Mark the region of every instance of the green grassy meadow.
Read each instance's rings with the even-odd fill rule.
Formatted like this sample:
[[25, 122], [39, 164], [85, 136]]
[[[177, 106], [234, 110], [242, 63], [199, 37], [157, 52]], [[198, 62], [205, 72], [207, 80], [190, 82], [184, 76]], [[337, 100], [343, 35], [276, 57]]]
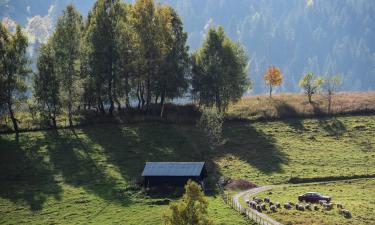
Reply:
[[[0, 178], [0, 224], [84, 224], [88, 223], [99, 224], [161, 224], [163, 214], [168, 207], [168, 202], [177, 199], [166, 197], [149, 197], [134, 188], [134, 184], [139, 180], [145, 161], [180, 160], [199, 160], [202, 156], [199, 147], [189, 144], [189, 138], [200, 140], [199, 136], [187, 136], [188, 132], [194, 134], [195, 127], [180, 127], [171, 125], [151, 124], [143, 124], [132, 126], [102, 125], [86, 127], [82, 129], [77, 129], [74, 133], [69, 130], [59, 130], [57, 135], [54, 131], [21, 133], [20, 145], [13, 142], [13, 135], [1, 135], [0, 167], [2, 172]], [[244, 219], [227, 206], [218, 195], [209, 195], [209, 214], [217, 224], [244, 224]]]
[[298, 211], [294, 208], [290, 210], [281, 209], [276, 212], [265, 211], [267, 214], [284, 224], [308, 224], [331, 225], [343, 225], [352, 224], [359, 225], [374, 224], [375, 220], [375, 179], [361, 179], [357, 180], [323, 183], [316, 183], [300, 185], [292, 185], [280, 187], [273, 189], [271, 195], [268, 193], [262, 193], [259, 197], [270, 197], [273, 202], [277, 202], [284, 203], [288, 201], [297, 202], [297, 196], [309, 191], [316, 191], [332, 197], [332, 202], [340, 203], [352, 213], [352, 218], [345, 218], [337, 212], [339, 211], [335, 206], [333, 210], [328, 211], [320, 209], [319, 211], [312, 210]]
[[[298, 119], [269, 122], [226, 122], [224, 130], [225, 145], [212, 149], [208, 144], [202, 132], [193, 125], [184, 125], [153, 123], [138, 123], [129, 125], [101, 124], [77, 128], [74, 132], [68, 130], [28, 132], [20, 134], [20, 144], [15, 143], [13, 134], [0, 135], [0, 224], [83, 224], [87, 223], [100, 224], [162, 224], [162, 213], [168, 208], [168, 202], [177, 200], [170, 196], [147, 196], [134, 186], [139, 180], [145, 161], [207, 161], [210, 177], [227, 176], [234, 178], [244, 178], [260, 185], [281, 183], [285, 183], [292, 177], [309, 177], [375, 174], [375, 160], [375, 141], [373, 137], [375, 130], [375, 116], [354, 116], [328, 119]], [[245, 224], [245, 219], [225, 205], [218, 194], [208, 195], [209, 203], [209, 214], [217, 224]]]
[[375, 168], [368, 165], [375, 165], [375, 116], [366, 117], [345, 117], [314, 119], [293, 119], [271, 122], [235, 123], [228, 125], [225, 130], [227, 143], [216, 151], [217, 155], [214, 159], [221, 173], [232, 177], [245, 178], [261, 185], [270, 184], [286, 183], [292, 177], [299, 177], [303, 178], [333, 176], [347, 176], [367, 174], [375, 174]]

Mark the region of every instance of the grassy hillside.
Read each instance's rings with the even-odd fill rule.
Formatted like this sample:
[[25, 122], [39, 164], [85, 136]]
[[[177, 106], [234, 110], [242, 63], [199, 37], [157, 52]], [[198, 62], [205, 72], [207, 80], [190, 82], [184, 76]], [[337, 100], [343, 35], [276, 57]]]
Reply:
[[[162, 215], [168, 206], [168, 202], [176, 200], [163, 197], [148, 197], [135, 189], [133, 184], [139, 177], [146, 160], [188, 160], [201, 159], [204, 148], [198, 143], [189, 142], [192, 139], [201, 140], [194, 128], [163, 125], [157, 124], [142, 124], [133, 126], [100, 125], [78, 130], [74, 133], [68, 130], [60, 130], [58, 134], [50, 132], [34, 132], [21, 134], [21, 141], [19, 145], [13, 142], [13, 135], [0, 135], [0, 223], [11, 224], [62, 224], [66, 223], [79, 224], [87, 223], [104, 224], [160, 224]], [[209, 214], [217, 224], [243, 224], [245, 219], [235, 213], [223, 203], [219, 196], [209, 196]]]
[[[268, 118], [284, 118], [307, 117], [312, 117], [326, 115], [328, 110], [328, 101], [326, 95], [314, 95], [312, 99], [314, 103], [310, 104], [307, 99], [307, 96], [303, 94], [290, 94], [286, 93], [282, 94], [273, 95], [271, 99], [268, 95], [245, 97], [229, 108], [229, 115], [230, 117], [250, 119]], [[375, 112], [375, 92], [344, 92], [335, 94], [333, 97], [331, 109], [331, 114], [335, 115], [361, 113]]]
[[217, 150], [214, 159], [222, 174], [234, 177], [246, 178], [260, 184], [286, 183], [291, 177], [307, 178], [331, 176], [349, 176], [365, 174], [375, 174], [375, 168], [368, 165], [375, 165], [375, 141], [374, 137], [375, 129], [375, 115], [365, 117], [348, 117], [313, 119], [290, 119], [281, 121], [269, 122], [239, 123], [229, 123], [225, 130], [227, 141], [226, 145]]
[[350, 181], [302, 185], [294, 185], [277, 188], [273, 190], [271, 195], [265, 193], [258, 196], [263, 198], [267, 196], [271, 198], [273, 202], [278, 202], [297, 201], [297, 196], [308, 191], [316, 191], [326, 195], [332, 196], [332, 201], [341, 203], [347, 209], [352, 213], [352, 218], [347, 219], [338, 213], [338, 209], [335, 208], [330, 211], [322, 211], [321, 209], [318, 211], [309, 211], [307, 210], [303, 212], [295, 210], [296, 209], [288, 210], [282, 209], [275, 213], [266, 212], [271, 216], [284, 224], [287, 224], [291, 222], [294, 224], [308, 224], [331, 225], [340, 225], [353, 224], [360, 225], [373, 224], [375, 220], [375, 202], [374, 198], [375, 194], [375, 179], [363, 179]]
[[[0, 223], [18, 224], [23, 223], [63, 223], [68, 221], [77, 224], [85, 222], [97, 223], [160, 224], [162, 213], [167, 207], [170, 197], [148, 197], [134, 188], [134, 183], [139, 181], [141, 172], [146, 161], [185, 161], [204, 160], [208, 162], [210, 175], [222, 175], [247, 179], [259, 184], [284, 183], [292, 177], [310, 177], [375, 174], [375, 168], [368, 165], [375, 165], [375, 141], [373, 137], [375, 130], [375, 116], [363, 116], [361, 117], [342, 117], [334, 119], [297, 119], [272, 122], [247, 122], [243, 123], [229, 122], [225, 124], [225, 144], [215, 149], [210, 148], [201, 132], [193, 126], [155, 123], [143, 123], [128, 125], [102, 124], [76, 129], [74, 133], [69, 130], [59, 130], [58, 134], [51, 131], [21, 133], [19, 145], [13, 141], [13, 135], [0, 135]], [[244, 219], [229, 209], [218, 196], [209, 196], [210, 214], [218, 224], [244, 224]]]

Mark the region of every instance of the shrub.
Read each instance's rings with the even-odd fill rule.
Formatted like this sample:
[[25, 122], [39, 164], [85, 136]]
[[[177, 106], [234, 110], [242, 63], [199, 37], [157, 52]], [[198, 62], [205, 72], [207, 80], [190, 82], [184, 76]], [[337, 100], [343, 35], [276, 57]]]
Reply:
[[246, 180], [242, 179], [237, 179], [239, 180], [234, 180], [227, 185], [227, 188], [234, 190], [234, 189], [238, 190], [242, 190], [249, 189], [257, 187], [257, 185]]
[[197, 124], [199, 128], [203, 130], [208, 138], [210, 143], [215, 146], [220, 145], [222, 142], [222, 136], [223, 118], [222, 114], [217, 111], [216, 108], [203, 108], [201, 117]]
[[197, 224], [208, 225], [212, 224], [212, 220], [208, 219], [207, 212], [208, 203], [200, 186], [196, 182], [189, 180], [185, 187], [185, 192], [182, 198], [182, 200], [177, 203], [172, 203], [170, 206], [170, 213], [163, 216], [165, 225], [176, 225], [174, 224], [184, 225]]

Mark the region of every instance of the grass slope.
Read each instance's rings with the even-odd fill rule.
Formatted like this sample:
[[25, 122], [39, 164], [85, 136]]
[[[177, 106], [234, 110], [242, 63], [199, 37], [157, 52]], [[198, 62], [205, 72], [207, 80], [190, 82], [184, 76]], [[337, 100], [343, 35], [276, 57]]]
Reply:
[[347, 219], [338, 214], [338, 209], [335, 208], [330, 211], [325, 211], [321, 209], [318, 211], [298, 211], [294, 209], [290, 210], [281, 209], [274, 213], [267, 211], [266, 213], [284, 224], [298, 224], [341, 225], [354, 224], [358, 225], [375, 224], [375, 179], [362, 179], [356, 180], [327, 183], [319, 183], [304, 185], [294, 185], [277, 188], [273, 190], [271, 195], [265, 193], [258, 196], [263, 198], [267, 196], [271, 197], [272, 201], [284, 203], [288, 201], [297, 202], [297, 196], [309, 191], [316, 191], [326, 195], [332, 196], [332, 201], [341, 203], [346, 209], [350, 210], [352, 214], [352, 218]]
[[[375, 144], [373, 136], [375, 129], [375, 116], [343, 117], [333, 119], [314, 119], [302, 120], [298, 119], [273, 122], [240, 123], [232, 122], [225, 124], [224, 137], [227, 143], [216, 149], [211, 149], [200, 130], [188, 125], [172, 125], [156, 123], [145, 123], [126, 125], [103, 124], [76, 129], [74, 133], [68, 130], [59, 130], [58, 134], [51, 131], [21, 133], [20, 144], [15, 144], [13, 135], [0, 135], [0, 223], [13, 224], [87, 223], [106, 224], [120, 223], [131, 224], [160, 224], [162, 213], [166, 210], [169, 199], [162, 197], [148, 197], [133, 189], [134, 182], [139, 180], [145, 161], [187, 161], [204, 160], [208, 162], [210, 174], [214, 174], [247, 179], [260, 184], [285, 183], [293, 176], [306, 177], [375, 174], [375, 168], [367, 165], [375, 165]], [[209, 196], [210, 214], [218, 224], [241, 224], [246, 221], [226, 206], [219, 197]]]
[[[180, 127], [171, 125], [149, 124], [142, 124], [133, 126], [99, 125], [78, 130], [74, 133], [68, 130], [59, 130], [58, 135], [52, 132], [38, 132], [22, 133], [19, 145], [14, 142], [12, 135], [0, 135], [0, 224], [84, 224], [88, 223], [99, 224], [161, 224], [163, 212], [168, 208], [168, 202], [176, 200], [163, 197], [148, 197], [133, 189], [133, 184], [139, 177], [145, 161], [182, 160], [190, 161], [196, 159], [201, 159], [201, 153], [207, 148], [197, 148], [198, 143], [189, 142], [193, 138], [196, 142], [201, 139], [194, 127]], [[245, 224], [244, 218], [236, 214], [225, 204], [219, 196], [209, 196], [209, 214], [217, 224]]]
[[286, 183], [292, 177], [308, 178], [330, 176], [347, 176], [369, 174], [375, 174], [375, 168], [368, 165], [375, 165], [375, 115], [365, 117], [346, 117], [314, 119], [294, 119], [272, 122], [234, 123], [227, 125], [225, 130], [227, 141], [226, 145], [220, 148], [217, 153], [220, 153], [214, 159], [221, 173], [233, 177], [248, 179], [262, 185], [269, 184]]

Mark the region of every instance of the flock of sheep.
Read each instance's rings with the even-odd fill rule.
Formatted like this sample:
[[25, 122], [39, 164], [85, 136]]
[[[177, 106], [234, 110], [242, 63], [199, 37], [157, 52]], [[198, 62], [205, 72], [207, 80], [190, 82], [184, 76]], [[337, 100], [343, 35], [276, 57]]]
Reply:
[[[325, 210], [331, 210], [336, 206], [339, 211], [339, 214], [344, 216], [346, 218], [351, 218], [351, 212], [343, 207], [343, 205], [339, 203], [334, 204], [323, 200], [319, 200], [319, 204], [302, 203], [298, 203], [294, 204], [293, 202], [288, 202], [283, 205], [284, 208], [288, 210], [293, 208], [294, 207], [296, 208], [295, 209], [300, 211], [311, 210], [319, 211], [321, 207]], [[262, 199], [257, 197], [253, 197], [253, 200], [246, 200], [246, 204], [251, 208], [256, 210], [259, 212], [266, 211], [269, 206], [269, 210], [273, 212], [276, 212], [277, 210], [282, 208], [280, 203], [276, 202], [276, 203], [272, 202], [269, 197], [268, 199], [267, 197], [262, 200]]]

